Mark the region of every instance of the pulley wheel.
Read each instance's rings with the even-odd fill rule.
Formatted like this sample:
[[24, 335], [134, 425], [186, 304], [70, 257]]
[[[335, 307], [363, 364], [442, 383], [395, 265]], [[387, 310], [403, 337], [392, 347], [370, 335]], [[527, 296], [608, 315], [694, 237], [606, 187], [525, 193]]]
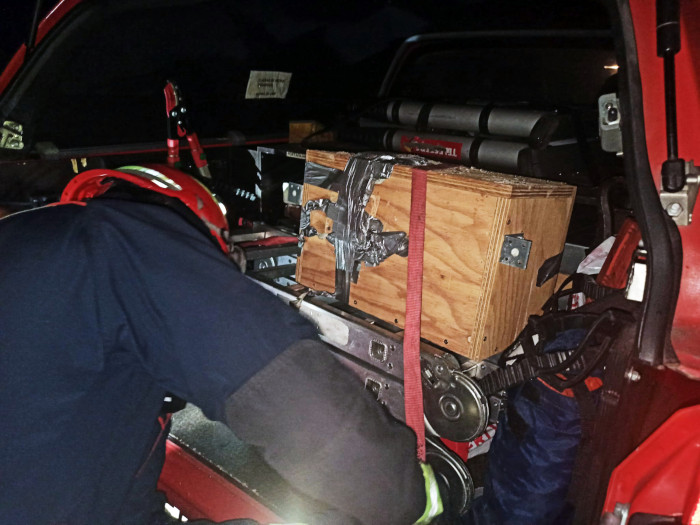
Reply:
[[433, 469], [437, 477], [442, 479], [443, 485], [447, 487], [449, 495], [449, 503], [450, 511], [462, 516], [468, 511], [474, 496], [474, 486], [472, 478], [463, 461], [441, 443], [437, 438], [426, 437], [426, 461]]
[[434, 435], [458, 442], [466, 442], [475, 439], [485, 431], [489, 416], [489, 408], [487, 400], [480, 388], [474, 381], [460, 372], [452, 371], [448, 380], [441, 382], [437, 388], [431, 388], [425, 385], [423, 389], [426, 426]]

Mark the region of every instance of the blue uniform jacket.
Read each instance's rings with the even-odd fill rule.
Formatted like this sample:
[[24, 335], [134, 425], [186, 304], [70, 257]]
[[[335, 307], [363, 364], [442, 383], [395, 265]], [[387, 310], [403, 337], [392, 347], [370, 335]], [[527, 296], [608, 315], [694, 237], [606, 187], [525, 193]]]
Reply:
[[68, 204], [19, 213], [0, 220], [0, 484], [0, 521], [19, 524], [48, 523], [128, 523], [126, 506], [139, 471], [153, 443], [153, 429], [167, 391], [198, 405], [210, 419], [223, 420], [225, 401], [235, 390], [295, 341], [316, 336], [314, 328], [284, 304], [246, 279], [211, 241], [172, 209], [152, 204], [102, 199], [82, 205]]

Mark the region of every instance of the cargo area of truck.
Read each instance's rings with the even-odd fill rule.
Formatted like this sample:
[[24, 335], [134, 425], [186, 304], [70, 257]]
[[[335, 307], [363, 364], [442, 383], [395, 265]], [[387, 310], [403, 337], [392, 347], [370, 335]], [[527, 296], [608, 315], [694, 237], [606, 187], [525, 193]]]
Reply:
[[[167, 81], [178, 82], [211, 177], [205, 180], [187, 142], [182, 140], [179, 168], [203, 179], [228, 212], [232, 258], [246, 275], [313, 322], [330, 351], [361, 378], [361, 385], [397, 419], [404, 421], [404, 346], [409, 242], [412, 238], [411, 193], [417, 172], [427, 173], [422, 260], [422, 327], [420, 345], [428, 439], [440, 444], [428, 450], [445, 466], [453, 497], [463, 502], [464, 512], [481, 493], [497, 422], [507, 403], [506, 389], [538, 375], [524, 365], [510, 378], [504, 371], [516, 339], [533, 316], [576, 308], [599, 299], [634, 318], [642, 309], [647, 255], [638, 230], [629, 230], [636, 194], [628, 186], [621, 130], [620, 34], [606, 7], [593, 2], [350, 2], [271, 2], [163, 1], [79, 2], [61, 22], [61, 34], [47, 32], [52, 50], [28, 55], [25, 71], [4, 88], [0, 111], [10, 138], [20, 145], [0, 153], [0, 216], [56, 202], [69, 179], [87, 170], [167, 162], [167, 114], [162, 92]], [[324, 505], [297, 491], [265, 465], [258, 452], [191, 405], [174, 415], [162, 484], [174, 507], [189, 519], [247, 517], [263, 520], [303, 521]], [[607, 252], [587, 264], [599, 265], [582, 276], [581, 264], [594, 249], [622, 231], [633, 238], [624, 274], [615, 283], [595, 281]], [[619, 353], [607, 370], [621, 371], [630, 357], [636, 334], [625, 327]], [[603, 482], [578, 499], [588, 517], [602, 506], [605, 490]], [[556, 351], [540, 368], [575, 373], [591, 363], [556, 369], [572, 355]], [[456, 401], [452, 405], [428, 389], [439, 382]], [[201, 476], [199, 491], [188, 489], [186, 477]], [[611, 465], [598, 463], [590, 470], [601, 477]], [[634, 280], [627, 272], [632, 266], [639, 272]]]

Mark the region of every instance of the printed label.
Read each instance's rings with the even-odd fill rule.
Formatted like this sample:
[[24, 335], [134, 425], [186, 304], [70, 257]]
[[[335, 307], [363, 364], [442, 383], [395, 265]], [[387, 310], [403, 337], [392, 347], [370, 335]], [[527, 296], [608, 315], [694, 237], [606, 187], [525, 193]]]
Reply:
[[247, 99], [268, 99], [273, 98], [282, 99], [286, 98], [290, 83], [292, 73], [271, 71], [257, 71], [253, 70], [250, 74], [245, 97]]
[[580, 307], [585, 305], [586, 301], [586, 296], [581, 292], [571, 294], [570, 299], [570, 309], [572, 310]]
[[472, 441], [468, 443], [468, 456], [469, 458], [488, 452], [489, 449], [497, 429], [497, 424], [489, 424], [486, 428], [483, 434]]
[[419, 136], [402, 135], [400, 140], [401, 150], [410, 153], [423, 154], [446, 159], [455, 160], [461, 159], [462, 147], [462, 143], [443, 140], [423, 138]]

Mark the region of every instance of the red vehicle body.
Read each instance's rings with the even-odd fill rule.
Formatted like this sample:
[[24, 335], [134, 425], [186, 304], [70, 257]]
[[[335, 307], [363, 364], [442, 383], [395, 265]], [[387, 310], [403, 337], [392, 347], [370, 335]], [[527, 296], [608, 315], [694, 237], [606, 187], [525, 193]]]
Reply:
[[[670, 332], [662, 327], [660, 338], [669, 337], [678, 360], [665, 359], [658, 339], [647, 339], [648, 332], [640, 329], [637, 341], [638, 355], [628, 362], [625, 377], [620, 386], [617, 422], [595, 437], [605, 459], [600, 478], [589, 480], [590, 492], [600, 495], [590, 501], [605, 502], [593, 512], [609, 523], [658, 523], [654, 521], [635, 521], [634, 514], [644, 514], [674, 517], [677, 521], [663, 523], [700, 524], [700, 264], [700, 220], [679, 228], [683, 259], [679, 290], [670, 303], [677, 302]], [[653, 177], [654, 187], [661, 188], [661, 165], [666, 160], [663, 62], [656, 53], [656, 13], [654, 3], [649, 0], [620, 0], [614, 8], [621, 31], [617, 54], [629, 85], [621, 99], [623, 118], [629, 122], [643, 115], [643, 125], [623, 124], [623, 139], [635, 149], [626, 149], [627, 177]], [[161, 486], [175, 506], [191, 519], [201, 517], [217, 520], [245, 517], [267, 522], [281, 519], [233, 482], [192, 457], [175, 443], [168, 443], [166, 465], [161, 478]], [[700, 3], [695, 0], [681, 0], [681, 50], [676, 56], [678, 142], [680, 155], [685, 159], [700, 161]], [[82, 0], [63, 0], [39, 23], [34, 46], [39, 46], [64, 17], [80, 4]], [[0, 75], [0, 98], [23, 68], [27, 59], [27, 46], [23, 43]], [[649, 225], [642, 224], [642, 234], [653, 246], [653, 223], [658, 219], [644, 206], [635, 209], [638, 216], [647, 217]], [[651, 266], [648, 283], [660, 278]], [[205, 149], [226, 144], [205, 145]]]
[[[635, 512], [663, 515], [682, 515], [682, 523], [700, 523], [698, 425], [700, 414], [697, 406], [677, 412], [661, 425], [637, 450], [618, 466], [611, 478], [604, 510], [613, 513], [616, 503], [630, 503], [630, 516]], [[664, 92], [662, 62], [655, 54], [656, 42], [654, 36], [655, 14], [649, 2], [629, 2], [634, 24], [643, 96], [644, 120], [649, 163], [656, 182], [660, 186], [661, 163], [665, 160], [664, 135], [665, 114], [663, 104]], [[697, 379], [700, 368], [698, 340], [700, 296], [700, 275], [693, 261], [700, 248], [700, 230], [696, 223], [680, 229], [683, 247], [683, 267], [678, 303], [671, 333], [672, 343], [680, 362], [676, 369], [678, 373]], [[696, 123], [700, 115], [700, 73], [698, 58], [700, 54], [700, 6], [692, 2], [682, 4], [683, 14], [681, 26], [682, 51], [677, 58], [677, 73], [679, 81], [677, 92], [681, 109], [678, 115], [679, 145], [687, 158], [699, 158], [700, 144]], [[680, 383], [677, 374], [662, 375], [668, 392], [674, 392]]]

